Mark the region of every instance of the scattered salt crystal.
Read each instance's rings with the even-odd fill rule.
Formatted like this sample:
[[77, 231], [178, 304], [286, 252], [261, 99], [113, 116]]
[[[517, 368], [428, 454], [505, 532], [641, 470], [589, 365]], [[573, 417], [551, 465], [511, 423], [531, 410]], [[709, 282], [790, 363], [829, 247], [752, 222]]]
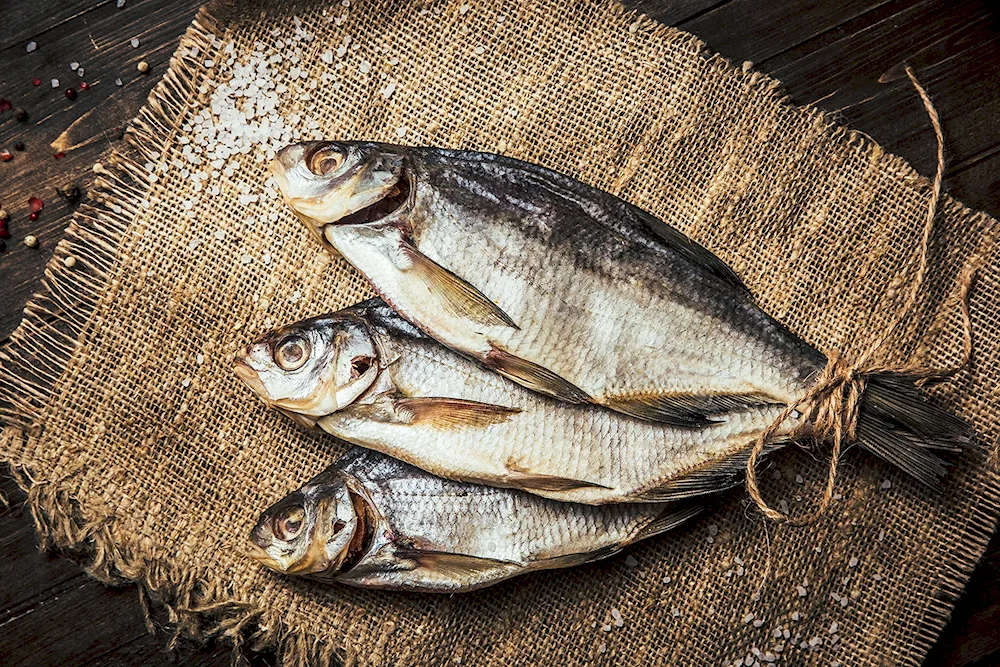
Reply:
[[801, 617], [799, 612], [797, 611], [796, 611], [791, 614], [791, 619], [796, 622], [800, 620]]
[[743, 622], [744, 624], [748, 624], [752, 621], [754, 620], [754, 613], [752, 612], [748, 612], [743, 618]]
[[835, 634], [838, 632], [839, 628], [839, 624], [835, 621], [834, 620], [828, 630], [829, 634]]
[[478, 55], [482, 55], [485, 51], [485, 48], [482, 46], [477, 46], [475, 49], [475, 53]]
[[359, 71], [363, 74], [367, 74], [371, 69], [371, 63], [367, 61], [361, 61], [359, 65]]
[[272, 258], [270, 254], [264, 254], [261, 259], [261, 260], [264, 265], [268, 265], [272, 262]]
[[803, 484], [804, 483], [804, 479], [801, 474], [797, 474], [795, 478], [795, 482], [799, 484]]
[[606, 642], [601, 642], [598, 647], [598, 653], [602, 654], [606, 652], [607, 648], [607, 646]]
[[672, 608], [672, 616], [676, 618], [680, 616], [680, 612], [679, 608], [675, 606], [675, 607]]
[[848, 565], [850, 568], [854, 568], [858, 565], [859, 561], [857, 557], [851, 557], [849, 560]]
[[872, 575], [872, 579], [875, 581], [881, 581], [882, 579], [882, 575], [878, 573], [876, 573]]
[[247, 265], [251, 263], [252, 262], [252, 258], [249, 254], [245, 253], [241, 256], [240, 260], [242, 264]]
[[396, 84], [394, 82], [390, 82], [381, 90], [381, 94], [387, 99], [392, 96], [396, 88]]
[[800, 585], [796, 587], [796, 591], [797, 591], [799, 597], [805, 597], [807, 594], [807, 589], [803, 586]]
[[885, 479], [881, 484], [881, 489], [886, 490], [891, 489], [892, 485], [892, 483], [890, 479]]
[[205, 359], [203, 354], [197, 354], [196, 357], [196, 361], [199, 365], [203, 364]]
[[133, 37], [130, 41], [131, 46], [134, 48], [138, 48], [140, 41], [137, 37]]
[[616, 608], [612, 606], [610, 613], [614, 621], [615, 627], [622, 627], [624, 624], [624, 620], [622, 615], [620, 611]]
[[469, 5], [468, 4], [464, 4], [459, 7], [459, 12], [462, 16], [463, 15], [467, 13], [469, 9]]
[[320, 57], [322, 61], [328, 64], [333, 64], [334, 54], [332, 50], [328, 49], [322, 53]]
[[883, 541], [885, 537], [885, 530], [881, 528], [878, 538], [877, 538], [879, 542]]
[[37, 43], [34, 41], [29, 41], [26, 45], [26, 51], [30, 53], [37, 49]]
[[717, 525], [716, 524], [712, 524], [708, 526], [708, 531], [710, 535], [714, 536], [718, 534], [719, 530]]
[[224, 240], [226, 236], [226, 232], [223, 230], [217, 230], [214, 232], [214, 236], [217, 240], [221, 241]]
[[405, 136], [407, 132], [407, 128], [405, 126], [401, 126], [396, 129], [396, 135], [401, 138]]
[[762, 658], [765, 662], [772, 663], [776, 662], [777, 656], [769, 651], [764, 654]]
[[117, 0], [116, 3], [116, 7], [120, 9], [125, 7], [126, 1], [127, 0]]
[[185, 378], [181, 381], [181, 385], [185, 388], [189, 387], [190, 385], [190, 379], [186, 378]]
[[760, 628], [764, 623], [764, 619], [755, 619], [753, 622], [753, 626], [756, 628]]
[[626, 559], [625, 563], [627, 567], [632, 568], [636, 568], [639, 564], [637, 560], [632, 555], [628, 555]]
[[59, 80], [57, 79], [51, 79], [51, 87], [54, 88], [58, 88], [60, 84]]
[[809, 647], [816, 647], [822, 645], [823, 641], [824, 640], [820, 637], [817, 636], [810, 639], [809, 642]]
[[188, 250], [195, 250], [200, 244], [202, 239], [196, 238], [192, 239], [187, 245]]
[[75, 72], [80, 67], [80, 63], [75, 61], [70, 63], [70, 69]]
[[603, 632], [607, 633], [611, 632], [612, 628], [611, 624], [603, 624], [601, 628]]

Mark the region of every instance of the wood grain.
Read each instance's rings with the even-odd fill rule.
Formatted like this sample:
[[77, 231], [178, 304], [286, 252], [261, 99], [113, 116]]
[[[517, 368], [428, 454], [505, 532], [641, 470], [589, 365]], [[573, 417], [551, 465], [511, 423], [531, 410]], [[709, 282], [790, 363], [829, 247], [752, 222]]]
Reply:
[[[1000, 13], [988, 0], [813, 0], [630, 0], [626, 5], [697, 34], [713, 48], [738, 64], [748, 60], [780, 79], [793, 102], [818, 104], [928, 173], [932, 170], [934, 146], [925, 114], [908, 83], [900, 79], [881, 84], [878, 79], [905, 60], [913, 65], [936, 102], [945, 128], [949, 156], [946, 189], [968, 205], [1000, 217]], [[25, 301], [38, 285], [46, 261], [68, 220], [72, 209], [54, 195], [54, 187], [90, 183], [90, 165], [119, 138], [118, 130], [141, 106], [198, 6], [197, 0], [128, 0], [121, 10], [113, 0], [39, 0], [9, 8], [0, 42], [0, 96], [29, 111], [29, 123], [17, 123], [12, 113], [0, 114], [0, 149], [22, 140], [28, 149], [0, 167], [0, 203], [12, 213], [10, 250], [0, 257], [0, 341], [13, 330]], [[160, 625], [155, 635], [147, 634], [134, 587], [109, 589], [89, 578], [69, 560], [39, 553], [30, 516], [17, 508], [25, 497], [2, 471], [0, 487], [15, 505], [0, 516], [0, 665], [227, 665], [231, 656], [227, 646], [196, 647], [185, 643], [176, 655], [164, 652], [171, 628]], [[1000, 663], [1000, 538], [995, 538], [927, 664], [954, 667]], [[71, 61], [82, 62], [90, 89], [70, 103], [61, 91], [81, 79], [68, 68]], [[27, 198], [34, 194], [46, 200], [46, 208], [37, 223], [27, 222]], [[28, 232], [41, 238], [42, 248], [30, 251], [18, 242]], [[154, 67], [150, 76], [141, 76], [134, 65], [144, 59]], [[275, 664], [274, 655], [255, 658], [254, 664]], [[39, 44], [35, 53], [24, 50], [29, 39]], [[59, 149], [68, 153], [61, 161], [51, 157]], [[58, 90], [49, 85], [50, 78], [60, 78]], [[139, 49], [129, 45], [132, 36], [140, 39]]]

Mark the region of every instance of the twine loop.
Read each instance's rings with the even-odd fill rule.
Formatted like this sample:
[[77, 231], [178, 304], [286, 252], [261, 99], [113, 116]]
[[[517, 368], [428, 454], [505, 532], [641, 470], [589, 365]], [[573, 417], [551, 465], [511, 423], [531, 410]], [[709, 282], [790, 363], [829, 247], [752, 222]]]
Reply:
[[[928, 95], [917, 79], [911, 67], [907, 63], [905, 71], [921, 99], [929, 117], [937, 142], [937, 167], [931, 190], [917, 262], [917, 269], [907, 300], [896, 316], [893, 323], [854, 361], [850, 363], [837, 349], [827, 353], [828, 362], [806, 394], [785, 408], [754, 442], [747, 462], [746, 485], [749, 494], [762, 514], [777, 522], [799, 525], [811, 523], [824, 514], [833, 498], [841, 453], [844, 446], [856, 440], [859, 411], [869, 377], [879, 374], [894, 374], [919, 383], [949, 378], [968, 364], [972, 350], [971, 322], [968, 307], [968, 296], [979, 261], [974, 257], [962, 272], [958, 299], [963, 320], [964, 346], [961, 362], [952, 368], [936, 369], [915, 364], [889, 366], [873, 364], [872, 360], [916, 306], [927, 271], [929, 246], [941, 194], [944, 166], [944, 145], [940, 119]], [[791, 418], [798, 422], [788, 435], [793, 439], [807, 437], [831, 443], [830, 460], [825, 489], [815, 511], [802, 516], [792, 517], [768, 505], [761, 496], [755, 467], [767, 445], [773, 443], [777, 434]]]

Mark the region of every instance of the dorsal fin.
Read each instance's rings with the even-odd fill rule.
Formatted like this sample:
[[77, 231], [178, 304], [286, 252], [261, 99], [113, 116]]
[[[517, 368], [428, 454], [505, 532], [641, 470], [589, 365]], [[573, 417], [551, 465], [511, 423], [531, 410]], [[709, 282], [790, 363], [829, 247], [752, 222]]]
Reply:
[[[696, 467], [680, 476], [672, 478], [658, 487], [649, 489], [629, 499], [633, 501], [660, 502], [674, 501], [717, 492], [739, 485], [745, 476], [747, 462], [752, 448], [748, 445], [736, 452]], [[784, 446], [789, 441], [785, 437], [766, 446], [762, 454], [764, 456]]]
[[666, 243], [670, 248], [689, 261], [714, 275], [726, 283], [743, 291], [748, 291], [741, 279], [729, 266], [710, 251], [687, 236], [651, 214], [631, 204], [626, 203], [627, 209], [650, 231]]
[[635, 393], [625, 396], [610, 396], [603, 399], [601, 404], [622, 413], [642, 419], [683, 427], [701, 427], [720, 421], [712, 418], [733, 411], [743, 411], [760, 406], [780, 404], [780, 401], [763, 394], [750, 393], [734, 394], [676, 394]]

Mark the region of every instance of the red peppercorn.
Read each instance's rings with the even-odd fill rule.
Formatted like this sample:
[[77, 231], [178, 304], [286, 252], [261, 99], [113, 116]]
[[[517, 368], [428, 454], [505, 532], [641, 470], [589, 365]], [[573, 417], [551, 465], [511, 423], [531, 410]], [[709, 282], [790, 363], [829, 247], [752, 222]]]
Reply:
[[33, 87], [34, 86], [38, 86], [41, 84], [41, 80], [40, 78], [36, 78], [32, 80]]
[[13, 156], [8, 150], [4, 149], [0, 151], [0, 161], [6, 162], [11, 160]]
[[8, 100], [4, 99], [0, 99], [0, 113], [11, 110], [13, 107], [12, 103]]
[[88, 90], [90, 87], [88, 83], [84, 81], [80, 82], [79, 86], [81, 90]]
[[53, 155], [54, 159], [58, 160], [64, 158], [66, 155], [66, 153], [61, 151], [54, 154]]
[[67, 99], [73, 100], [75, 99], [77, 95], [76, 91], [72, 88], [68, 88], [67, 90], [66, 88], [65, 95]]
[[0, 240], [0, 253], [2, 253], [6, 251], [6, 244], [1, 238]]
[[31, 213], [37, 213], [44, 208], [44, 202], [40, 198], [36, 197], [29, 197], [29, 205]]
[[29, 220], [34, 221], [38, 220], [39, 214], [35, 212], [33, 212], [29, 214]]
[[0, 239], [5, 239], [10, 238], [10, 234], [8, 230], [6, 220], [0, 220]]

